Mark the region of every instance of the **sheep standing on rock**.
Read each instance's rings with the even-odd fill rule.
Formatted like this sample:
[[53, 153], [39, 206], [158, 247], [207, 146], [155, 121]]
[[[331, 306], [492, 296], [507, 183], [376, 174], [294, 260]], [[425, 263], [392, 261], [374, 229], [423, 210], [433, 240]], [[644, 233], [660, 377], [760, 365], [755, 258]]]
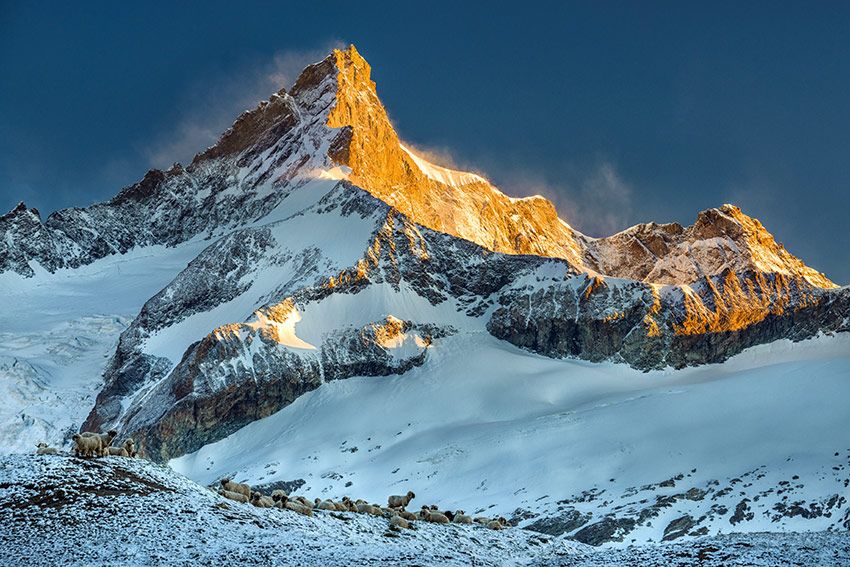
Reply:
[[223, 478], [220, 482], [222, 488], [227, 491], [238, 493], [244, 495], [246, 499], [250, 500], [251, 496], [251, 491], [250, 487], [246, 484], [237, 483], [227, 478]]
[[75, 434], [72, 438], [75, 445], [74, 452], [76, 457], [83, 457], [102, 456], [108, 452], [107, 448], [117, 434], [116, 430], [111, 430], [105, 434], [100, 434], [89, 432], [79, 434]]
[[107, 447], [108, 454], [114, 456], [131, 457], [135, 457], [136, 453], [134, 446], [134, 441], [130, 438], [125, 441], [122, 447]]
[[117, 435], [117, 431], [113, 429], [105, 433], [101, 434], [93, 432], [84, 432], [79, 434], [81, 437], [98, 440], [98, 446], [90, 456], [105, 456], [109, 454], [109, 448], [112, 442]]
[[45, 442], [41, 442], [36, 445], [37, 447], [37, 455], [57, 455], [59, 454], [57, 449], [49, 446]]
[[406, 495], [402, 496], [396, 495], [392, 495], [388, 497], [388, 508], [404, 508], [408, 506], [410, 502], [415, 498], [414, 492], [408, 491]]

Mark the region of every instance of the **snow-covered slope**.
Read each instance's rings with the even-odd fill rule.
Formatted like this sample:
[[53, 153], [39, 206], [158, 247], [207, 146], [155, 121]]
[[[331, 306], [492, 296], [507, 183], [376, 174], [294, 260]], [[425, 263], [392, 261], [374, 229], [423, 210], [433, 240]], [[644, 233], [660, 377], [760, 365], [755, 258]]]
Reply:
[[[724, 363], [679, 371], [640, 373], [621, 365], [559, 361], [525, 353], [483, 334], [460, 335], [440, 340], [425, 365], [400, 376], [352, 378], [325, 384], [282, 410], [192, 454], [170, 461], [174, 469], [204, 484], [228, 475], [255, 485], [302, 479], [308, 496], [338, 497], [355, 493], [371, 501], [410, 489], [441, 508], [501, 514], [550, 533], [568, 533], [590, 543], [609, 541], [660, 541], [667, 536], [716, 534], [734, 531], [803, 531], [850, 528], [850, 438], [850, 415], [839, 401], [850, 396], [850, 337], [844, 335], [794, 343], [783, 341], [752, 349]], [[680, 529], [669, 530], [675, 519]]]
[[137, 460], [114, 458], [86, 461], [63, 456], [0, 456], [0, 515], [4, 524], [0, 534], [0, 563], [7, 565], [196, 565], [313, 565], [317, 566], [368, 565], [555, 565], [588, 566], [623, 564], [647, 566], [698, 563], [707, 567], [738, 565], [844, 565], [850, 558], [850, 544], [844, 534], [831, 533], [747, 535], [701, 538], [694, 541], [619, 549], [599, 548], [520, 529], [493, 531], [481, 526], [415, 524], [415, 529], [390, 531], [387, 520], [359, 514], [317, 511], [310, 519], [280, 509], [261, 509], [229, 501], [165, 468]]
[[158, 246], [137, 250], [121, 256], [111, 256], [76, 269], [62, 269], [50, 274], [33, 262], [34, 277], [25, 279], [11, 272], [0, 274], [0, 356], [0, 452], [29, 451], [40, 441], [61, 444], [77, 431], [90, 410], [103, 383], [103, 372], [121, 334], [135, 317], [145, 300], [170, 281], [208, 243], [196, 240], [175, 248]]
[[[440, 348], [445, 337], [485, 333], [554, 358], [574, 356], [588, 360], [626, 362], [639, 369], [677, 367], [723, 360], [749, 346], [785, 337], [797, 340], [847, 328], [850, 299], [846, 290], [817, 289], [800, 280], [758, 277], [756, 289], [729, 272], [725, 278], [687, 289], [581, 274], [567, 260], [494, 253], [472, 243], [426, 229], [347, 181], [315, 180], [282, 200], [279, 210], [296, 203], [289, 216], [270, 224], [237, 231], [208, 247], [167, 286], [148, 301], [126, 332], [107, 368], [105, 385], [84, 427], [92, 430], [116, 426], [141, 441], [148, 458], [165, 459], [191, 452], [289, 404], [300, 395], [331, 381], [362, 375], [402, 374], [415, 365], [437, 372], [427, 352]], [[733, 314], [714, 295], [737, 301]], [[715, 310], [697, 311], [695, 304], [711, 304]], [[736, 328], [736, 335], [721, 334], [722, 328]]]

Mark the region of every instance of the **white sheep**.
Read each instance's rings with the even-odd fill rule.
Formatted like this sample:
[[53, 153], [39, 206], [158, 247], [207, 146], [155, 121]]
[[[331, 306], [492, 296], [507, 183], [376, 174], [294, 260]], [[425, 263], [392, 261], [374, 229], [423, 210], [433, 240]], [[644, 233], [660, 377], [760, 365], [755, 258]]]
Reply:
[[251, 496], [250, 503], [257, 507], [264, 508], [270, 508], [274, 507], [275, 503], [271, 497], [263, 495], [258, 492], [254, 492]]
[[499, 517], [488, 522], [487, 525], [488, 528], [494, 530], [501, 530], [507, 526], [507, 520], [503, 517]]
[[122, 447], [107, 447], [108, 454], [112, 456], [133, 457], [137, 454], [134, 449], [134, 443], [132, 439], [127, 439]]
[[308, 508], [313, 509], [314, 507], [314, 503], [308, 500], [306, 497], [302, 496], [295, 496], [294, 499], [304, 506]]
[[336, 511], [337, 509], [336, 503], [331, 500], [321, 500], [320, 498], [316, 498], [314, 502], [314, 509], [328, 510], [332, 511]]
[[273, 490], [271, 494], [271, 498], [276, 502], [280, 500], [285, 497], [289, 497], [286, 491], [281, 489], [275, 489], [277, 490]]
[[231, 500], [243, 503], [248, 503], [249, 501], [248, 497], [241, 493], [229, 491], [229, 490], [223, 488], [219, 491], [221, 495]]
[[278, 500], [275, 504], [276, 507], [289, 510], [306, 516], [313, 516], [313, 510], [309, 507], [305, 506], [300, 502], [296, 500], [291, 500], [285, 496]]
[[96, 451], [96, 456], [105, 456], [109, 454], [108, 448], [109, 448], [112, 442], [117, 435], [117, 431], [113, 429], [105, 433], [101, 434], [93, 432], [84, 432], [80, 434], [83, 437], [98, 439], [100, 443], [99, 447]]
[[234, 482], [228, 478], [222, 478], [220, 483], [223, 489], [232, 492], [243, 494], [247, 498], [245, 499], [250, 499], [251, 495], [251, 490], [249, 485]]
[[389, 520], [389, 525], [393, 527], [399, 528], [410, 529], [410, 523], [399, 515], [392, 515]]
[[430, 522], [435, 523], [445, 524], [450, 523], [449, 518], [444, 514], [436, 510], [435, 507], [430, 508], [423, 505], [419, 515], [420, 519]]
[[401, 509], [397, 511], [397, 514], [409, 522], [417, 520], [418, 516], [414, 513]]
[[413, 491], [408, 491], [406, 495], [402, 496], [396, 495], [392, 495], [388, 497], [388, 508], [404, 508], [409, 505], [410, 501], [414, 499], [415, 495]]
[[99, 437], [87, 436], [80, 434], [76, 434], [71, 437], [74, 443], [74, 454], [78, 457], [83, 457], [100, 456], [102, 444]]
[[457, 510], [454, 516], [453, 521], [454, 523], [463, 524], [472, 524], [473, 522], [472, 518], [468, 515], [466, 515], [464, 510]]
[[41, 442], [36, 445], [37, 447], [37, 455], [59, 455], [57, 448], [49, 447], [45, 442]]
[[363, 513], [378, 516], [382, 516], [383, 512], [380, 507], [358, 500], [355, 504], [357, 513]]

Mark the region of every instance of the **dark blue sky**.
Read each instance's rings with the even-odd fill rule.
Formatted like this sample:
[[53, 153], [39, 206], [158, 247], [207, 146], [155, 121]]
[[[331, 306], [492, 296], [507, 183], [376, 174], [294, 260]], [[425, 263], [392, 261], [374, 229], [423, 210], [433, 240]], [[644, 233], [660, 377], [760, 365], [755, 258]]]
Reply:
[[87, 3], [81, 7], [59, 2], [0, 3], [0, 209], [8, 210], [21, 200], [46, 212], [105, 199], [152, 167], [190, 159], [246, 108], [293, 80], [296, 67], [319, 58], [334, 44], [354, 43], [372, 65], [379, 92], [402, 138], [421, 148], [452, 157], [455, 164], [482, 172], [511, 195], [542, 193], [554, 200], [566, 221], [594, 236], [648, 220], [691, 223], [699, 210], [732, 201], [763, 222], [789, 250], [842, 284], [850, 281], [850, 3], [708, 3], [686, 6], [679, 2], [522, 3], [504, 11], [478, 3], [337, 3], [164, 3], [158, 7]]

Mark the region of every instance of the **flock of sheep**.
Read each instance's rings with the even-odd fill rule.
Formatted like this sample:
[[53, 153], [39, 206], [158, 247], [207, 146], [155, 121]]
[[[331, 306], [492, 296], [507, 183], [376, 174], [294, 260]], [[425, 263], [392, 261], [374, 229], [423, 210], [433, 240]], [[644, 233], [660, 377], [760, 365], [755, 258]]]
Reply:
[[238, 502], [249, 503], [261, 508], [278, 508], [292, 511], [307, 516], [313, 516], [313, 509], [340, 512], [351, 512], [365, 514], [387, 518], [391, 527], [398, 528], [410, 528], [415, 521], [424, 521], [441, 524], [455, 523], [460, 524], [480, 524], [494, 530], [501, 530], [508, 525], [505, 518], [471, 517], [462, 510], [453, 511], [441, 511], [434, 505], [429, 506], [423, 505], [419, 511], [411, 512], [406, 509], [416, 495], [410, 490], [404, 496], [394, 495], [388, 497], [387, 507], [372, 504], [360, 499], [352, 501], [348, 496], [343, 496], [340, 502], [317, 498], [312, 502], [302, 496], [290, 496], [283, 490], [274, 490], [269, 496], [253, 490], [249, 485], [240, 483], [225, 478], [220, 481], [218, 493], [227, 498]]
[[[258, 491], [253, 491], [249, 485], [235, 482], [226, 478], [221, 480], [218, 489], [219, 494], [233, 501], [248, 503], [261, 508], [280, 508], [311, 517], [314, 509], [338, 512], [351, 512], [365, 514], [387, 518], [391, 528], [410, 528], [415, 521], [423, 521], [440, 524], [480, 524], [494, 530], [501, 530], [508, 525], [504, 517], [493, 518], [480, 516], [473, 518], [462, 510], [453, 511], [441, 511], [434, 505], [423, 505], [418, 512], [410, 512], [406, 508], [416, 496], [411, 490], [404, 495], [393, 495], [388, 497], [387, 507], [372, 504], [360, 499], [353, 501], [346, 495], [338, 502], [328, 499], [317, 498], [312, 502], [302, 496], [290, 496], [283, 490], [275, 490], [269, 495], [265, 495]], [[128, 438], [121, 447], [113, 447], [112, 443], [117, 435], [117, 431], [111, 430], [106, 433], [83, 432], [73, 436], [75, 457], [94, 457], [111, 456], [136, 457], [137, 453], [133, 439]], [[37, 455], [58, 455], [59, 450], [40, 442], [37, 446]]]
[[[91, 432], [85, 432], [73, 435], [72, 439], [74, 444], [73, 452], [76, 457], [98, 457], [110, 455], [114, 456], [133, 457], [137, 456], [134, 440], [129, 437], [121, 447], [113, 447], [112, 443], [117, 435], [117, 430], [112, 430], [102, 434]], [[40, 441], [36, 446], [38, 455], [56, 455], [60, 454], [59, 450]]]

